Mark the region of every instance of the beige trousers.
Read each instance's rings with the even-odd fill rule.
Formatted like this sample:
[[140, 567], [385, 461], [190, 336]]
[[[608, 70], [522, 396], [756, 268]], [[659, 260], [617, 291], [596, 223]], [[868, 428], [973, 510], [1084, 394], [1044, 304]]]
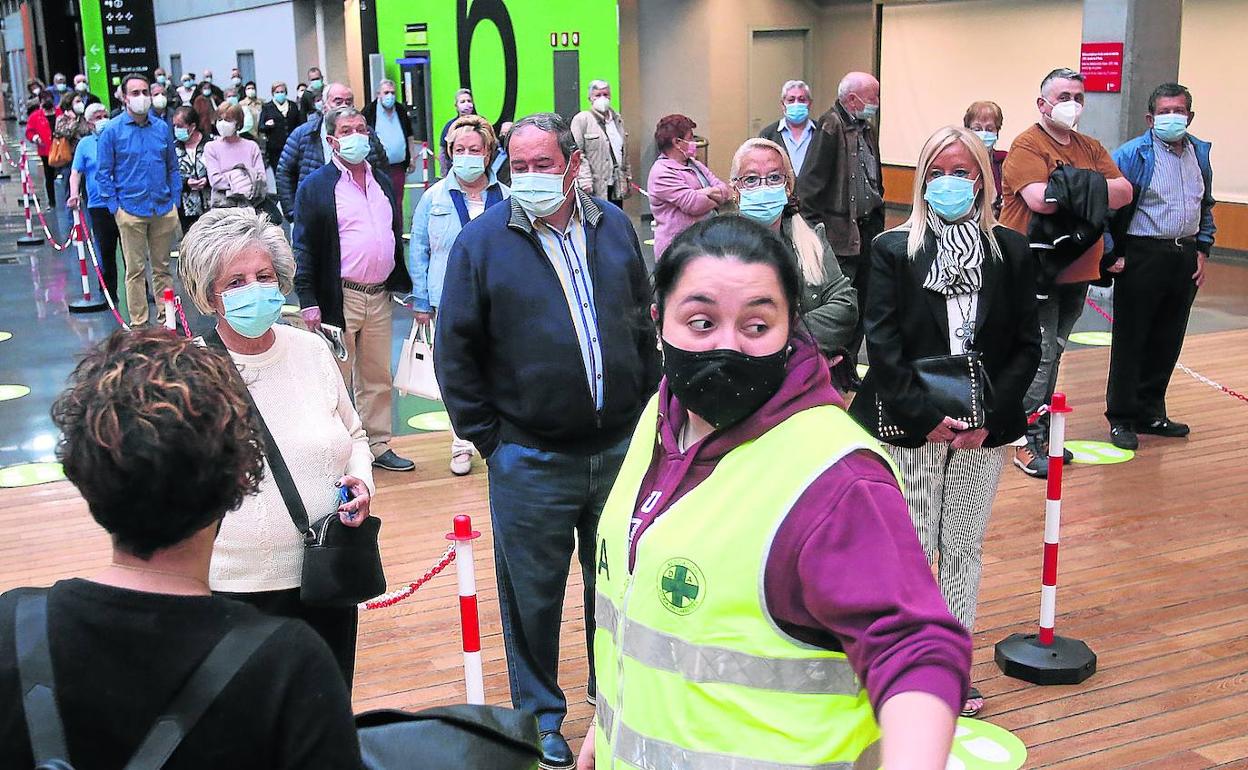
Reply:
[[152, 268], [152, 287], [157, 309], [157, 324], [164, 324], [163, 291], [173, 285], [169, 267], [171, 246], [179, 228], [177, 210], [175, 206], [164, 214], [150, 217], [137, 217], [118, 207], [115, 217], [119, 233], [125, 265], [125, 289], [128, 314], [132, 325], [147, 324], [149, 314], [146, 290], [146, 270], [149, 260]]
[[347, 361], [338, 363], [345, 382], [353, 394], [355, 406], [369, 439], [370, 449], [375, 458], [388, 451], [392, 433], [393, 382], [391, 368], [392, 305], [388, 291], [370, 294], [343, 287], [344, 341], [348, 356]]

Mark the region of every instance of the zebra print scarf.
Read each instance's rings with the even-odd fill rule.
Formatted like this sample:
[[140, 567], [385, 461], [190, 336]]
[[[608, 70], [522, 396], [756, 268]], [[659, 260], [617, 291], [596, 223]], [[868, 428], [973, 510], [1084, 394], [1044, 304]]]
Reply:
[[952, 224], [946, 222], [930, 210], [926, 221], [937, 239], [937, 253], [923, 284], [924, 288], [947, 296], [966, 295], [978, 292], [982, 285], [982, 264], [984, 257], [984, 250], [978, 215], [962, 223]]

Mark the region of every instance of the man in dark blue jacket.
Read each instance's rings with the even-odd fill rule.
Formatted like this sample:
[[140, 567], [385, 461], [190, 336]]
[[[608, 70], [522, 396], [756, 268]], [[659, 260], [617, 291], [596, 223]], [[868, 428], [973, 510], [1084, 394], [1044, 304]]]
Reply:
[[[595, 575], [593, 546], [598, 518], [624, 456], [635, 421], [659, 380], [656, 335], [648, 316], [650, 291], [640, 247], [629, 219], [619, 209], [580, 191], [574, 184], [582, 158], [566, 121], [548, 112], [517, 121], [507, 144], [513, 183], [509, 205], [493, 206], [463, 229], [450, 253], [436, 331], [435, 366], [443, 398], [457, 434], [473, 442], [487, 459], [498, 586], [513, 705], [536, 713], [542, 735], [543, 768], [572, 768], [576, 761], [560, 733], [567, 700], [558, 684], [559, 630], [570, 557], [576, 542], [584, 581], [585, 607], [593, 607]], [[588, 695], [593, 698], [592, 612], [586, 612], [586, 636], [592, 657]]]
[[1122, 145], [1113, 154], [1114, 161], [1135, 190], [1132, 203], [1120, 210], [1111, 223], [1116, 261], [1109, 270], [1114, 273], [1114, 327], [1106, 397], [1111, 439], [1118, 448], [1137, 449], [1139, 433], [1181, 438], [1189, 434], [1189, 425], [1169, 420], [1164, 397], [1182, 345], [1192, 303], [1206, 276], [1206, 264], [1214, 239], [1211, 145], [1187, 132], [1194, 115], [1190, 91], [1178, 83], [1166, 83], [1156, 88], [1149, 98], [1148, 131]]
[[[298, 189], [303, 180], [315, 171], [331, 162], [332, 153], [329, 149], [328, 133], [325, 129], [321, 114], [313, 112], [307, 115], [305, 122], [291, 131], [282, 150], [275, 174], [278, 196], [287, 221], [294, 222]], [[353, 93], [349, 87], [339, 83], [333, 83], [325, 88], [323, 99], [325, 112], [354, 105]], [[389, 165], [384, 147], [376, 137], [369, 134], [370, 152], [368, 160], [372, 168], [385, 171]]]

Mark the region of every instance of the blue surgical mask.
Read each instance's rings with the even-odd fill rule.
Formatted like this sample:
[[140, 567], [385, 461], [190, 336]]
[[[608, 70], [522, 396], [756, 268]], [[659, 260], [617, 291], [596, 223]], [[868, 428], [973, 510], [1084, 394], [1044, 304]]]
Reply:
[[381, 97], [381, 103], [384, 108], [391, 109], [395, 106], [396, 100], [396, 94], [388, 93]]
[[163, 75], [156, 76], [156, 82], [164, 86], [167, 82], [167, 77]]
[[986, 131], [975, 131], [974, 133], [981, 139], [988, 150], [992, 150], [998, 138], [998, 134], [996, 132]]
[[323, 85], [323, 80], [318, 78], [309, 81], [309, 87], [313, 89], [321, 89]]
[[932, 210], [945, 221], [953, 222], [963, 218], [969, 213], [976, 199], [975, 180], [947, 174], [931, 180], [927, 183], [924, 199]]
[[788, 193], [785, 186], [761, 186], [751, 190], [740, 190], [739, 212], [745, 217], [763, 225], [771, 225], [781, 214], [788, 201]]
[[472, 183], [479, 179], [484, 173], [485, 169], [484, 157], [479, 155], [459, 154], [452, 159], [452, 167], [456, 176], [464, 182]]
[[856, 115], [859, 119], [866, 120], [870, 120], [878, 114], [879, 108], [879, 104], [865, 104], [862, 110]]
[[1188, 116], [1183, 114], [1168, 113], [1153, 116], [1153, 129], [1156, 136], [1164, 142], [1177, 142], [1187, 135]]
[[286, 92], [278, 92], [273, 94], [273, 101], [279, 105], [285, 103], [288, 98]]
[[225, 320], [238, 334], [251, 339], [256, 339], [264, 335], [278, 320], [285, 299], [277, 284], [254, 282], [241, 287], [231, 289], [221, 293]]
[[181, 142], [186, 142], [190, 137], [190, 132], [189, 128], [181, 127], [175, 127], [174, 131], [175, 139]]
[[351, 134], [338, 138], [338, 154], [346, 163], [353, 164], [361, 162], [368, 156], [370, 148], [368, 137], [363, 134]]
[[563, 191], [564, 178], [567, 172], [566, 168], [564, 174], [538, 173], [517, 173], [512, 175], [511, 195], [530, 216], [537, 218], [549, 216], [558, 210], [564, 203], [569, 193]]
[[793, 123], [803, 123], [809, 118], [809, 105], [804, 103], [796, 102], [785, 105], [785, 116], [788, 122]]

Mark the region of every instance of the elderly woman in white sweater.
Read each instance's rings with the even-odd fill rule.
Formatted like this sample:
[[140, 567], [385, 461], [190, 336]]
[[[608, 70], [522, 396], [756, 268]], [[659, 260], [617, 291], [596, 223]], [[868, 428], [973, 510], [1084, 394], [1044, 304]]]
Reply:
[[[337, 508], [342, 522], [356, 527], [368, 515], [373, 486], [368, 440], [329, 347], [319, 335], [277, 323], [285, 293], [292, 289], [296, 263], [283, 231], [263, 216], [243, 207], [209, 210], [184, 236], [179, 272], [191, 300], [204, 313], [216, 316], [216, 331], [236, 365], [289, 470], [312, 521]], [[335, 655], [349, 688], [353, 677], [357, 623], [357, 609], [313, 607], [301, 603], [299, 590], [303, 555], [302, 533], [295, 526], [271, 471], [267, 468], [258, 492], [225, 517], [211, 557], [210, 586], [214, 593], [249, 603], [270, 614], [304, 619], [322, 636]], [[343, 487], [353, 499], [339, 503]]]

